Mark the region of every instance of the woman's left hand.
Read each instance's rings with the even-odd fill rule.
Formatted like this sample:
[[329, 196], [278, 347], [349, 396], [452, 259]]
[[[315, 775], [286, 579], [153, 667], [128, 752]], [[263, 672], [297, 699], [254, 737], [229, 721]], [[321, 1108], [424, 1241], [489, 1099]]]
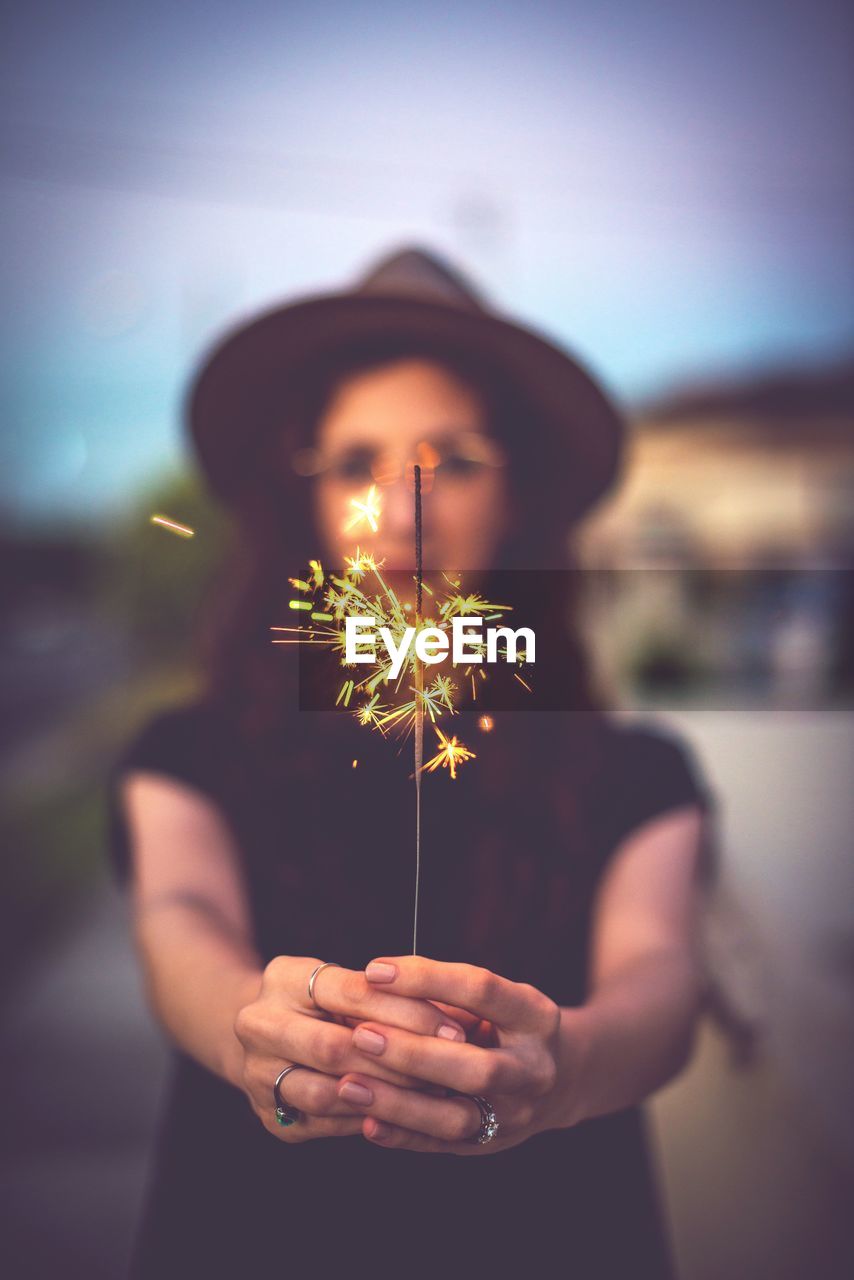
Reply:
[[[482, 1027], [492, 1023], [492, 1047], [471, 1043], [426, 1036], [373, 1022], [362, 1022], [353, 1030], [353, 1047], [365, 1055], [366, 1066], [377, 1061], [460, 1096], [443, 1096], [400, 1088], [370, 1076], [349, 1072], [341, 1078], [337, 1094], [365, 1115], [363, 1135], [380, 1146], [465, 1155], [489, 1154], [517, 1145], [538, 1132], [557, 1126], [557, 1097], [560, 1008], [553, 1000], [531, 985], [511, 981], [488, 970], [466, 964], [441, 962], [412, 955], [377, 959], [364, 970], [367, 978], [393, 993], [430, 1000], [470, 1012]], [[481, 1113], [471, 1095], [485, 1097], [493, 1107], [500, 1127], [496, 1136], [484, 1145], [471, 1141], [480, 1129]]]

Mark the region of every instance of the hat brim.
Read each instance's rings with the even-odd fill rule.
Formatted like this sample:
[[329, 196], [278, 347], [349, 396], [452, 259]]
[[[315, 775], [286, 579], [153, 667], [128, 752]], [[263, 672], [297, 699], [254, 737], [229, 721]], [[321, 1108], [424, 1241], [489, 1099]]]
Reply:
[[625, 422], [604, 392], [576, 360], [537, 332], [491, 314], [428, 301], [395, 296], [352, 293], [309, 297], [275, 309], [230, 331], [209, 353], [188, 388], [184, 414], [198, 456], [214, 493], [227, 504], [235, 502], [248, 483], [254, 449], [274, 426], [290, 387], [313, 357], [352, 342], [385, 335], [446, 342], [463, 350], [473, 351], [498, 363], [523, 391], [547, 431], [558, 433], [563, 452], [574, 456], [571, 481], [576, 516], [588, 510], [614, 483], [619, 473], [625, 435]]

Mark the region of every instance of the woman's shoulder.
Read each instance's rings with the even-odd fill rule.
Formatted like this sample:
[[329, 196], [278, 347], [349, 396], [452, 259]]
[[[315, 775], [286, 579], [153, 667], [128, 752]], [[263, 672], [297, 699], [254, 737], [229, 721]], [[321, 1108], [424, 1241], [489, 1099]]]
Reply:
[[122, 783], [128, 774], [138, 771], [157, 774], [190, 786], [220, 805], [227, 796], [229, 727], [224, 711], [203, 697], [162, 706], [150, 712], [127, 737], [112, 761], [107, 778], [107, 845], [110, 859], [119, 884], [127, 883], [131, 864], [131, 839], [121, 793]]
[[715, 810], [717, 798], [697, 748], [687, 732], [649, 716], [637, 717], [614, 715], [608, 719], [605, 750], [598, 788], [601, 811], [613, 842], [647, 820], [684, 805], [695, 804], [705, 811]]
[[699, 766], [698, 752], [688, 732], [650, 715], [634, 715], [613, 712], [609, 715], [606, 722], [611, 761], [630, 763], [635, 767], [639, 764], [666, 763]]
[[216, 762], [222, 759], [233, 734], [228, 715], [223, 708], [208, 698], [198, 696], [184, 701], [165, 704], [151, 711], [130, 733], [120, 747], [113, 768], [114, 775], [140, 770], [172, 774], [194, 782]]

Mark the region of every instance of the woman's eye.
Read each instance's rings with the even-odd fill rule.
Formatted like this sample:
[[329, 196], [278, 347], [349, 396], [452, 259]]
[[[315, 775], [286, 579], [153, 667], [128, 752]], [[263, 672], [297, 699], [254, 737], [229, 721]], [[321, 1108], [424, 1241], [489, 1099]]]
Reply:
[[478, 461], [460, 454], [448, 454], [441, 462], [441, 472], [449, 476], [462, 478], [475, 475], [482, 468], [482, 464]]
[[365, 453], [359, 453], [346, 456], [333, 463], [330, 468], [331, 472], [338, 478], [349, 481], [360, 481], [364, 479], [370, 480], [372, 476], [373, 455]]

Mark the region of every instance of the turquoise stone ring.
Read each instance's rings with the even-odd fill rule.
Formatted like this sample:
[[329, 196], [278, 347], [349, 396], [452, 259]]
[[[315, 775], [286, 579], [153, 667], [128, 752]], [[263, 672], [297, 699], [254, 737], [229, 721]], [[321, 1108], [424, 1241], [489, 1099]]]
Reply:
[[276, 1121], [280, 1126], [287, 1127], [297, 1122], [303, 1118], [302, 1112], [285, 1101], [280, 1092], [280, 1087], [285, 1077], [291, 1072], [298, 1069], [309, 1070], [315, 1070], [300, 1064], [292, 1064], [285, 1067], [278, 1075], [273, 1088]]

